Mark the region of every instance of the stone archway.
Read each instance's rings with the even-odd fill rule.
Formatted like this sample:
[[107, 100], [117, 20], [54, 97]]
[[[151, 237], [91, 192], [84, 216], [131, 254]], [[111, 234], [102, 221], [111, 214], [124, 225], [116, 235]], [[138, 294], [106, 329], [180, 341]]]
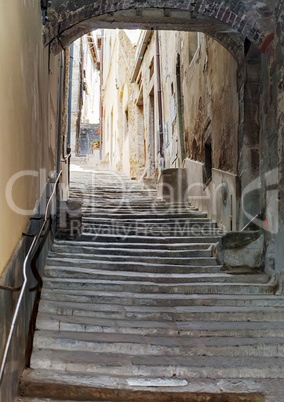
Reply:
[[89, 31], [99, 28], [120, 28], [165, 29], [195, 31], [203, 32], [210, 35], [223, 45], [238, 61], [241, 57], [240, 53], [244, 40], [248, 39], [264, 52], [274, 37], [273, 9], [267, 0], [257, 2], [253, 0], [146, 0], [119, 0], [113, 1], [107, 0], [103, 1], [83, 0], [51, 0], [47, 9], [47, 23], [45, 27], [45, 43], [51, 45], [52, 50], [56, 53], [76, 39]]

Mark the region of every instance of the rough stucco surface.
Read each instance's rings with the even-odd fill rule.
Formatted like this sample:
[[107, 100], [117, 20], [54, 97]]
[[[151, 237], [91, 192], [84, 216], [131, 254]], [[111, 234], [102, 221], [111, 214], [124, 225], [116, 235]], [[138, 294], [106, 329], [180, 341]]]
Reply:
[[[169, 51], [170, 55], [180, 52], [181, 58], [181, 79], [183, 103], [183, 122], [185, 146], [185, 157], [204, 163], [204, 144], [211, 134], [213, 158], [212, 164], [214, 168], [237, 174], [238, 145], [239, 103], [237, 89], [237, 73], [238, 65], [231, 55], [220, 45], [212, 39], [204, 35], [200, 35], [200, 46], [191, 52], [189, 44], [194, 43], [194, 38], [187, 33], [177, 34], [181, 39], [176, 41], [176, 48]], [[169, 57], [169, 63], [175, 65], [171, 73], [176, 94], [176, 80], [175, 76], [176, 70], [176, 57]], [[164, 37], [163, 46], [169, 48], [168, 33], [163, 33]], [[166, 58], [164, 53], [164, 75], [168, 77]], [[164, 80], [165, 85], [163, 93], [167, 92], [168, 80]], [[170, 117], [170, 111], [166, 109], [165, 118]], [[163, 105], [167, 105], [166, 100]]]

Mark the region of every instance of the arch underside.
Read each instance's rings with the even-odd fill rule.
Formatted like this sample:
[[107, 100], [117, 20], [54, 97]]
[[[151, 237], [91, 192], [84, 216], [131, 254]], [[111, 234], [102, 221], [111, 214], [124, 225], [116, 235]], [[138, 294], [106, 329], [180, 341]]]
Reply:
[[273, 14], [269, 7], [264, 6], [264, 1], [260, 2], [253, 0], [213, 0], [103, 0], [98, 1], [86, 0], [51, 0], [51, 6], [47, 9], [48, 22], [45, 27], [44, 39], [46, 44], [50, 44], [53, 52], [57, 53], [78, 38], [91, 31], [99, 28], [158, 29], [203, 32], [211, 36], [224, 46], [235, 58], [240, 63], [243, 57], [243, 44], [246, 37], [260, 49], [273, 31]]

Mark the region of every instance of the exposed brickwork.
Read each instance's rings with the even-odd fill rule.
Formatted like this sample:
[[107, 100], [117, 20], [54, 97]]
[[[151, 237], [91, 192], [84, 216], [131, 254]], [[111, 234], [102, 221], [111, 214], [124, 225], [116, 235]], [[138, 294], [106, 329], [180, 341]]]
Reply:
[[[48, 13], [49, 22], [46, 26], [45, 36], [46, 44], [61, 37], [61, 42], [64, 46], [70, 43], [71, 39], [99, 26], [106, 27], [114, 23], [126, 26], [136, 23], [140, 27], [149, 28], [158, 24], [160, 28], [173, 27], [176, 20], [176, 26], [180, 25], [183, 29], [187, 28], [185, 21], [183, 26], [174, 14], [176, 10], [188, 12], [196, 19], [188, 24], [188, 31], [195, 25], [201, 31], [215, 36], [217, 27], [221, 33], [223, 29], [229, 28], [238, 32], [243, 40], [247, 37], [259, 47], [265, 49], [266, 44], [274, 30], [274, 11], [269, 0], [260, 1], [250, 0], [156, 0], [118, 0], [114, 1], [72, 0], [52, 0]], [[153, 21], [148, 17], [149, 26], [143, 18], [143, 9], [153, 9]], [[124, 10], [132, 10], [128, 18], [118, 13]], [[92, 17], [106, 16], [98, 21], [90, 21]], [[56, 52], [60, 43], [55, 40], [53, 44]], [[165, 17], [161, 18], [160, 10], [171, 10], [164, 13]], [[207, 17], [209, 22], [204, 26]], [[133, 16], [139, 18], [134, 21]], [[155, 15], [159, 10], [159, 14]]]

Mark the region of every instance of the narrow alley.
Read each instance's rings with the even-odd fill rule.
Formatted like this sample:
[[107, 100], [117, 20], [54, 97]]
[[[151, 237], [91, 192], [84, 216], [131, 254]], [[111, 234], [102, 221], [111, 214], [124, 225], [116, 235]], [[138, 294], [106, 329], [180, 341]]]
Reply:
[[[273, 297], [275, 288], [267, 274], [244, 269], [233, 272], [225, 272], [212, 255], [212, 247], [224, 233], [201, 212], [187, 205], [179, 203], [170, 204], [158, 200], [155, 190], [142, 189], [136, 182], [116, 173], [83, 170], [72, 172], [71, 199], [83, 199], [83, 234], [75, 240], [56, 240], [49, 255], [45, 269], [30, 368], [23, 373], [20, 386], [20, 394], [38, 401], [44, 398], [76, 400], [135, 401], [225, 401], [261, 401], [263, 393], [268, 401], [276, 401], [282, 389], [281, 380], [275, 384], [276, 379], [283, 376], [284, 324], [284, 297]], [[18, 401], [31, 400], [20, 397]]]
[[0, 1], [0, 137], [0, 402], [57, 402], [61, 401], [152, 402], [284, 402], [284, 16], [284, 0], [30, 0]]

